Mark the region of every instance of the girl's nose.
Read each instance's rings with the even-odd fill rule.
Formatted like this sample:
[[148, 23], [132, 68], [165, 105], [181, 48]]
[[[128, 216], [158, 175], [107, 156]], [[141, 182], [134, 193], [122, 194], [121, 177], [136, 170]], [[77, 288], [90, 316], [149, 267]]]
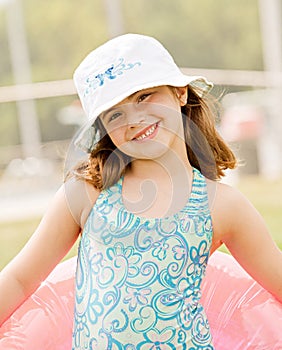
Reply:
[[128, 126], [131, 128], [133, 128], [140, 125], [141, 124], [145, 122], [145, 117], [142, 116], [138, 117], [139, 116], [135, 116], [132, 118], [128, 119]]
[[137, 124], [137, 126], [142, 123], [146, 120], [146, 114], [145, 110], [137, 108], [133, 106], [130, 106], [127, 111], [127, 122], [128, 126], [132, 128], [136, 126]]

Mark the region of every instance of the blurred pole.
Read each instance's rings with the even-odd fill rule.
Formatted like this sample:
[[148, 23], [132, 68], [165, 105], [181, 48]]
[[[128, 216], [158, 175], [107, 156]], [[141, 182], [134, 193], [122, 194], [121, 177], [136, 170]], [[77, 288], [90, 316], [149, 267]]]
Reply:
[[[282, 14], [281, 0], [259, 0], [260, 23], [261, 31], [264, 66], [264, 70], [271, 73], [273, 87], [275, 86], [274, 82], [277, 74], [282, 72], [282, 24], [281, 20]], [[282, 85], [280, 85], [279, 89], [267, 92], [273, 97], [273, 102], [271, 106], [271, 110], [267, 122], [268, 126], [258, 145], [259, 149], [259, 162], [263, 175], [274, 178], [279, 178], [282, 174], [282, 143], [281, 139], [282, 131], [282, 110], [281, 97]]]
[[103, 0], [104, 5], [106, 13], [108, 28], [110, 38], [111, 38], [115, 37], [124, 33], [124, 26], [120, 0]]
[[[7, 3], [6, 11], [7, 15], [7, 29], [11, 61], [14, 79], [15, 84], [23, 84], [31, 82], [31, 72], [29, 56], [22, 11], [21, 0], [12, 0]], [[41, 141], [40, 130], [34, 100], [26, 100], [22, 101], [17, 101], [17, 105], [19, 126], [23, 155], [24, 157], [28, 157], [32, 156], [36, 157], [40, 157], [41, 153]]]
[[267, 71], [277, 72], [282, 71], [282, 28], [281, 19], [282, 15], [281, 0], [259, 0], [260, 19], [262, 40], [263, 52], [264, 66]]

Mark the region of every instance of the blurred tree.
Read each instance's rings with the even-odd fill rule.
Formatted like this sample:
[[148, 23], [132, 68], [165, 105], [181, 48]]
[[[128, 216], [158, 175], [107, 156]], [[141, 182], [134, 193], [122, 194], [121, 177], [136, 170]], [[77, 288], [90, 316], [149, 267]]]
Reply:
[[127, 31], [139, 32], [155, 36], [164, 43], [167, 48], [174, 54], [177, 62], [181, 66], [230, 69], [262, 69], [261, 45], [257, 0], [239, 0], [232, 2], [226, 2], [226, 0], [204, 0], [200, 1], [194, 0], [179, 0], [175, 1], [161, 0], [148, 1], [144, 0], [123, 0], [126, 26]]
[[19, 144], [20, 137], [19, 136], [19, 132], [17, 115], [16, 104], [14, 103], [7, 103], [3, 104], [0, 104], [0, 147], [3, 146], [8, 145]]
[[55, 1], [35, 0], [26, 0], [25, 5], [26, 21], [30, 44], [31, 57], [33, 65], [34, 80], [37, 81], [67, 79], [71, 77], [74, 69], [85, 55], [92, 49], [103, 41], [107, 39], [107, 31], [103, 9], [101, 0], [84, 0], [80, 1], [66, 0]]
[[12, 83], [10, 58], [8, 51], [8, 43], [6, 26], [5, 13], [2, 9], [2, 12], [0, 7], [0, 58], [0, 84], [3, 85], [7, 84], [7, 85]]

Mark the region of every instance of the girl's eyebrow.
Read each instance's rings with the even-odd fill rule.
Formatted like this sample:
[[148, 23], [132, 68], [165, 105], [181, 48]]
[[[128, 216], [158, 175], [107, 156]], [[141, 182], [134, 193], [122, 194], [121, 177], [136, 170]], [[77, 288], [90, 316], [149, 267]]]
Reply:
[[112, 107], [105, 111], [101, 114], [101, 118], [103, 119], [107, 116], [106, 115], [117, 109], [117, 107], [113, 106], [115, 107]]
[[103, 121], [105, 119], [107, 115], [119, 109], [120, 106], [116, 106], [116, 105], [112, 107], [105, 111], [101, 113], [100, 117]]

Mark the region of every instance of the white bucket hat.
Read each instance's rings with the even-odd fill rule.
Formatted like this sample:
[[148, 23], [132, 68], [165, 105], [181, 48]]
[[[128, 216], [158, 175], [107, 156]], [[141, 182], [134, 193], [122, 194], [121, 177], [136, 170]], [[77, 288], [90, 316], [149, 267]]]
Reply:
[[91, 152], [101, 137], [99, 130], [95, 130], [93, 123], [101, 113], [112, 107], [134, 93], [143, 89], [159, 86], [168, 85], [176, 87], [181, 87], [189, 85], [197, 88], [202, 96], [212, 88], [213, 84], [207, 81], [206, 78], [199, 76], [187, 76], [182, 73], [167, 50], [155, 38], [137, 34], [125, 34], [110, 40], [87, 55], [75, 71], [73, 79], [84, 110], [89, 121], [79, 133], [75, 141], [75, 145], [87, 152]]

